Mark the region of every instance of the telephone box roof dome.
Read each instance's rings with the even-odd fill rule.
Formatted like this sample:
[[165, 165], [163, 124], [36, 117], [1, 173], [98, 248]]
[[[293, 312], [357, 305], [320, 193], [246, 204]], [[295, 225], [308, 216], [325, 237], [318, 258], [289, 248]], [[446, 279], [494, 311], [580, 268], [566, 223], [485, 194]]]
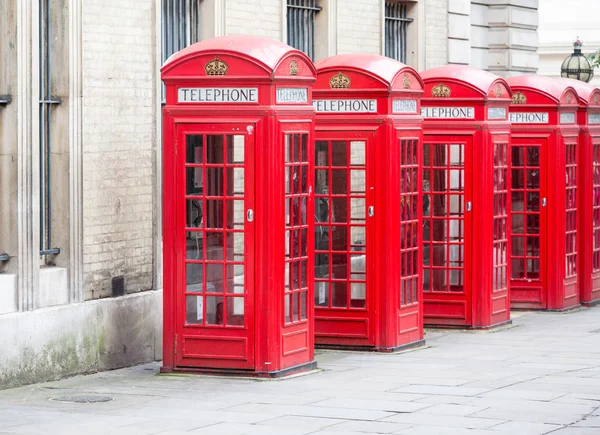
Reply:
[[565, 78], [555, 79], [557, 80], [565, 81], [568, 85], [574, 88], [578, 96], [586, 105], [592, 103], [592, 94], [598, 94], [600, 99], [600, 89], [592, 85], [582, 81], [573, 79]]
[[[315, 63], [318, 72], [330, 70], [353, 70], [377, 77], [381, 81], [390, 86], [399, 73], [399, 72], [408, 69], [414, 71], [413, 68], [391, 58], [375, 54], [361, 53], [355, 53], [351, 54], [345, 54], [332, 56]], [[418, 73], [414, 75], [418, 78]]]
[[505, 82], [503, 79], [487, 71], [467, 66], [457, 65], [446, 65], [419, 72], [424, 82], [440, 80], [452, 80], [469, 84], [485, 96], [488, 95], [493, 85], [498, 82]]
[[308, 57], [302, 52], [290, 46], [279, 41], [264, 37], [249, 35], [228, 35], [209, 39], [193, 44], [174, 54], [166, 61], [162, 68], [163, 73], [184, 59], [192, 58], [196, 56], [211, 53], [225, 53], [234, 54], [252, 60], [258, 64], [262, 64], [264, 68], [271, 71], [275, 70], [281, 59], [292, 53], [308, 60]]
[[550, 78], [545, 76], [529, 74], [530, 75], [525, 75], [510, 77], [506, 79], [507, 82], [511, 88], [527, 88], [532, 91], [544, 94], [552, 100], [559, 103], [566, 92], [570, 90], [577, 95], [577, 93], [572, 85], [563, 79]]

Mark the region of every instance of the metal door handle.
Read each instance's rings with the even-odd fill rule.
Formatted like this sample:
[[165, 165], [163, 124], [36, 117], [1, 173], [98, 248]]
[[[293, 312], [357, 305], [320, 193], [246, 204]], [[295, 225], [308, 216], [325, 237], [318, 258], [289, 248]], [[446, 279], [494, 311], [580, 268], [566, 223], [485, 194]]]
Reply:
[[369, 206], [368, 211], [368, 215], [369, 217], [373, 217], [374, 215], [374, 208], [373, 206]]
[[547, 202], [546, 198], [542, 198], [542, 199], [541, 203], [543, 207], [545, 207], [547, 203]]
[[466, 203], [466, 211], [471, 211], [472, 207], [472, 203], [470, 201]]
[[253, 209], [248, 209], [247, 214], [247, 220], [248, 222], [252, 222], [254, 218], [254, 213]]

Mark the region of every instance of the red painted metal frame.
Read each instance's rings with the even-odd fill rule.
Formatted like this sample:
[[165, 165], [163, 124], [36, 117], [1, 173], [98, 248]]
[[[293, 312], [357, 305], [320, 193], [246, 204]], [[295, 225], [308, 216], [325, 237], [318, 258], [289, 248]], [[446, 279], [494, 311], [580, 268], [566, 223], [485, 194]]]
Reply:
[[[298, 230], [313, 234], [312, 174], [313, 170], [314, 114], [311, 89], [316, 77], [314, 66], [305, 54], [277, 41], [251, 36], [226, 36], [194, 44], [171, 57], [162, 69], [162, 77], [166, 87], [166, 104], [163, 111], [163, 232], [164, 298], [164, 355], [162, 371], [220, 372], [264, 376], [277, 376], [314, 367], [313, 257], [311, 237], [307, 239], [305, 254], [297, 260], [307, 263], [306, 285], [296, 290], [295, 294], [306, 293], [306, 315], [287, 322], [285, 317], [286, 245], [286, 180], [286, 134], [304, 135], [306, 139], [306, 161], [298, 165], [306, 168], [307, 178], [298, 197], [307, 218], [296, 226]], [[185, 134], [242, 134], [246, 138], [244, 211], [245, 225], [244, 279], [245, 317], [243, 325], [227, 326], [197, 325], [186, 323], [185, 230]], [[178, 88], [230, 88], [251, 87], [259, 89], [257, 101], [241, 103], [205, 102], [178, 102]], [[306, 88], [306, 99], [294, 102], [278, 103], [276, 89], [280, 88]], [[228, 66], [223, 75], [207, 75], [204, 67], [216, 58]], [[246, 217], [251, 208], [254, 212], [254, 220]]]
[[[438, 195], [430, 194], [430, 217], [425, 216], [424, 232], [429, 224], [429, 243], [424, 242], [430, 249], [429, 266], [424, 264], [424, 272], [430, 272], [427, 282], [424, 275], [423, 310], [426, 325], [445, 327], [490, 328], [510, 322], [510, 297], [507, 277], [511, 267], [506, 262], [510, 244], [508, 221], [510, 217], [510, 198], [505, 187], [510, 185], [510, 164], [500, 150], [504, 148], [509, 152], [511, 144], [508, 117], [508, 106], [511, 100], [511, 92], [505, 80], [485, 71], [461, 66], [445, 66], [421, 72], [424, 83], [424, 95], [422, 99], [424, 147], [450, 153], [461, 145], [464, 150], [462, 166], [465, 180], [452, 194], [462, 198], [462, 205], [458, 197], [458, 210], [454, 216], [448, 215], [453, 209], [440, 215], [446, 196], [437, 197], [452, 188], [450, 173], [441, 188], [432, 185], [430, 190], [438, 189]], [[463, 239], [464, 255], [456, 261], [432, 251], [448, 245], [447, 256], [455, 242], [449, 240], [451, 233], [435, 236], [432, 226], [441, 225], [442, 215], [457, 222], [464, 219]], [[430, 162], [424, 162], [424, 172], [428, 167], [454, 171], [448, 155], [443, 166], [430, 155]], [[445, 271], [446, 280], [452, 277], [459, 284], [462, 269], [462, 290], [436, 276]], [[449, 113], [448, 108], [461, 109]], [[458, 244], [462, 234], [458, 231]]]
[[[540, 213], [539, 229], [539, 274], [535, 271], [537, 244], [527, 242], [527, 235], [522, 245], [525, 257], [534, 254], [532, 259], [526, 259], [523, 276], [511, 276], [511, 308], [555, 310], [564, 310], [580, 304], [577, 264], [581, 237], [579, 214], [581, 209], [576, 189], [578, 185], [576, 168], [567, 166], [568, 150], [575, 164], [576, 158], [573, 152], [578, 153], [579, 129], [575, 115], [579, 105], [577, 93], [566, 81], [534, 75], [512, 77], [507, 79], [515, 97], [510, 109], [511, 114], [532, 113], [539, 119], [536, 123], [512, 123], [513, 146], [531, 146], [539, 148], [539, 202], [536, 194], [524, 195], [524, 209]], [[520, 253], [513, 250], [510, 263], [520, 261], [512, 256]], [[533, 237], [532, 241], [538, 238], [534, 231], [526, 230]], [[513, 208], [516, 200], [513, 191]], [[561, 114], [566, 119], [561, 124]], [[537, 176], [535, 167], [531, 174]], [[547, 112], [547, 123], [543, 121]], [[522, 158], [514, 154], [513, 159]], [[570, 219], [570, 229], [566, 224]]]
[[[422, 343], [423, 335], [420, 283], [420, 254], [414, 255], [421, 245], [421, 231], [409, 231], [409, 227], [419, 227], [422, 219], [421, 186], [421, 134], [419, 108], [419, 100], [422, 93], [422, 82], [415, 70], [388, 58], [376, 55], [354, 54], [334, 56], [317, 63], [318, 76], [313, 92], [314, 100], [376, 100], [376, 109], [371, 112], [321, 113], [317, 108], [316, 125], [316, 141], [352, 141], [361, 140], [366, 142], [366, 201], [364, 215], [366, 222], [366, 306], [339, 308], [315, 306], [315, 344], [326, 347], [343, 347], [389, 351]], [[335, 87], [330, 81], [335, 76], [348, 79], [347, 86]], [[407, 147], [406, 141], [416, 142], [414, 157], [402, 153]], [[405, 107], [394, 114], [394, 100], [404, 100]], [[406, 190], [408, 174], [415, 171], [410, 187], [415, 192]], [[411, 285], [411, 299], [406, 298], [406, 285]], [[368, 216], [368, 208], [373, 206], [374, 216]], [[418, 266], [406, 267], [416, 259]], [[411, 201], [410, 214], [405, 206]]]
[[600, 89], [581, 81], [569, 79], [563, 79], [565, 83], [574, 88], [579, 97], [579, 106], [577, 114], [577, 122], [579, 126], [579, 167], [578, 174], [580, 232], [578, 279], [581, 291], [581, 303], [585, 305], [594, 305], [600, 303]]

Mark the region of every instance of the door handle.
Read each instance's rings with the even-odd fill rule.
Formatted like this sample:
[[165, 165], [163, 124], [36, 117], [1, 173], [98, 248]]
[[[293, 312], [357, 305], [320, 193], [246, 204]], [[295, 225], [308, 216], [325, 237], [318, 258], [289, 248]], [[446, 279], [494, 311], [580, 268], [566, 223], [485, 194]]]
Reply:
[[469, 200], [466, 204], [466, 211], [470, 212], [472, 208], [472, 204]]
[[374, 215], [374, 206], [369, 206], [368, 211], [368, 215], [369, 217], [373, 217]]
[[542, 199], [541, 203], [542, 207], [546, 207], [547, 201], [547, 199], [546, 198], [542, 198]]
[[254, 213], [253, 209], [248, 209], [247, 214], [247, 221], [249, 222], [253, 222], [254, 217]]

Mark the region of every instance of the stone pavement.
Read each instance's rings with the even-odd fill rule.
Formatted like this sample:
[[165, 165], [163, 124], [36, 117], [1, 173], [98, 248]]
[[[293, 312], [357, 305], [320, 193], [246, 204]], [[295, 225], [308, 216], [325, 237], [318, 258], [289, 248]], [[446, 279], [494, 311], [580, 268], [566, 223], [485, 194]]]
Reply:
[[[347, 352], [318, 352], [319, 372], [284, 380], [264, 381], [188, 376], [157, 375], [159, 364], [152, 364], [25, 387], [0, 392], [0, 434], [165, 435], [238, 434], [256, 435], [335, 434], [470, 435], [534, 435], [551, 433], [557, 435], [600, 435], [600, 307], [569, 313], [523, 313], [514, 319], [514, 327], [494, 332], [427, 331], [427, 348], [398, 354], [382, 354]], [[64, 403], [48, 400], [59, 396], [109, 396], [115, 400], [102, 403]]]

